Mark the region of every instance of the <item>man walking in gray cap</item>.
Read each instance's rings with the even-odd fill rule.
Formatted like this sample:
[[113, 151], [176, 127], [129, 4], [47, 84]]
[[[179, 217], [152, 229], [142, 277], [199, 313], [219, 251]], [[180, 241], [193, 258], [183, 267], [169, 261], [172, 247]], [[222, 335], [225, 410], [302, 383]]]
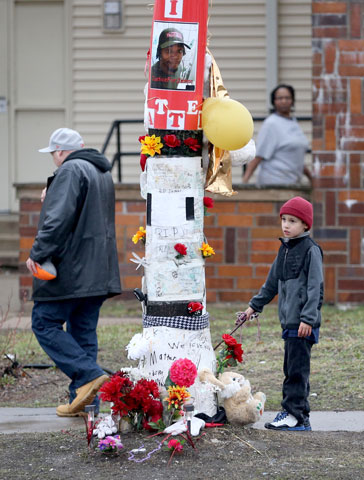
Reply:
[[[67, 128], [60, 128], [51, 134], [49, 146], [38, 151], [51, 154], [57, 169], [53, 177], [48, 178], [47, 191], [41, 211], [37, 234], [26, 265], [33, 274], [37, 272], [37, 266], [48, 260], [52, 262], [57, 272], [56, 279], [45, 281], [34, 277], [33, 294], [32, 329], [43, 349], [55, 363], [70, 379], [70, 404], [57, 406], [57, 416], [75, 416], [82, 415], [85, 405], [98, 400], [96, 393], [108, 377], [96, 362], [98, 348], [96, 331], [100, 307], [105, 299], [121, 293], [114, 219], [115, 202], [113, 181], [110, 173], [111, 167], [107, 159], [96, 150], [84, 148], [84, 143], [79, 133]], [[62, 330], [66, 323], [66, 331]]]

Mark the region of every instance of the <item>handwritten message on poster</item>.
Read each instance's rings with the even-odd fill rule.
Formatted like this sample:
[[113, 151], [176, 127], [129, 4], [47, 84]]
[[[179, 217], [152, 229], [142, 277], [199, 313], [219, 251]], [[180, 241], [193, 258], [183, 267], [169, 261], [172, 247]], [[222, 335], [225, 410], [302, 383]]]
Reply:
[[[139, 367], [142, 375], [148, 378], [152, 378], [158, 383], [160, 387], [164, 387], [165, 382], [170, 366], [176, 359], [183, 358], [188, 358], [195, 364], [198, 370], [204, 367], [208, 368], [214, 372], [216, 369], [216, 358], [211, 343], [210, 329], [194, 330], [194, 331], [163, 327], [151, 327], [143, 329], [143, 337], [148, 341], [150, 346], [149, 353], [140, 360]], [[194, 400], [196, 410], [212, 415], [216, 414], [216, 406], [214, 393], [208, 385], [201, 384], [197, 378], [195, 384], [188, 388]]]

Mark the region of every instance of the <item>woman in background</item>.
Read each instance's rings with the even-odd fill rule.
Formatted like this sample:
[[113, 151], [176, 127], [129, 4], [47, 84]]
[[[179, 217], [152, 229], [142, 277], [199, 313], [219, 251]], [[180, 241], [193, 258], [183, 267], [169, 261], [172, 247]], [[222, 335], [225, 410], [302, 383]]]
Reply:
[[271, 102], [273, 109], [273, 113], [266, 118], [262, 125], [257, 138], [256, 157], [249, 163], [243, 176], [243, 183], [247, 183], [259, 164], [259, 168], [256, 185], [273, 185], [278, 184], [283, 185], [299, 183], [302, 175], [305, 174], [311, 182], [312, 176], [310, 170], [304, 164], [304, 157], [309, 147], [308, 141], [295, 118], [290, 115], [295, 101], [295, 92], [293, 87], [289, 85], [279, 84], [271, 93]]

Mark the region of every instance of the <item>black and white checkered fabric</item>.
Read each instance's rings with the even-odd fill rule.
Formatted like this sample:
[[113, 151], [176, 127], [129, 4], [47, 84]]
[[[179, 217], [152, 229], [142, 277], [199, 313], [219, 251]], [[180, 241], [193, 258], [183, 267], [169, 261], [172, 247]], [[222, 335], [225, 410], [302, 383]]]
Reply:
[[174, 328], [189, 330], [199, 330], [204, 329], [209, 327], [209, 315], [207, 312], [205, 315], [199, 316], [186, 316], [164, 317], [143, 315], [143, 328], [163, 326]]

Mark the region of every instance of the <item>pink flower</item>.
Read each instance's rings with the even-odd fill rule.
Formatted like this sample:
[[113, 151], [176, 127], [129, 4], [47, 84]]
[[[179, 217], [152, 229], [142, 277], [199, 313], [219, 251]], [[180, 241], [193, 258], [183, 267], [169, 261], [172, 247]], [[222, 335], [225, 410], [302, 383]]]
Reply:
[[174, 247], [176, 251], [177, 251], [179, 255], [184, 256], [187, 254], [187, 248], [184, 244], [178, 243], [177, 243]]
[[172, 382], [179, 386], [183, 387], [189, 387], [194, 384], [197, 374], [197, 369], [194, 363], [188, 359], [178, 359], [171, 365], [169, 373], [170, 378]]
[[174, 148], [180, 146], [181, 144], [180, 140], [176, 137], [176, 135], [171, 134], [169, 135], [165, 135], [163, 138], [165, 144], [166, 146]]
[[176, 439], [171, 439], [168, 443], [168, 448], [175, 451], [179, 452], [183, 450], [183, 445]]
[[199, 144], [197, 139], [190, 137], [188, 137], [188, 138], [184, 140], [184, 144], [190, 148], [192, 150], [196, 152], [201, 149], [201, 145]]
[[214, 200], [212, 198], [208, 197], [203, 197], [203, 203], [206, 208], [213, 208], [214, 204]]

